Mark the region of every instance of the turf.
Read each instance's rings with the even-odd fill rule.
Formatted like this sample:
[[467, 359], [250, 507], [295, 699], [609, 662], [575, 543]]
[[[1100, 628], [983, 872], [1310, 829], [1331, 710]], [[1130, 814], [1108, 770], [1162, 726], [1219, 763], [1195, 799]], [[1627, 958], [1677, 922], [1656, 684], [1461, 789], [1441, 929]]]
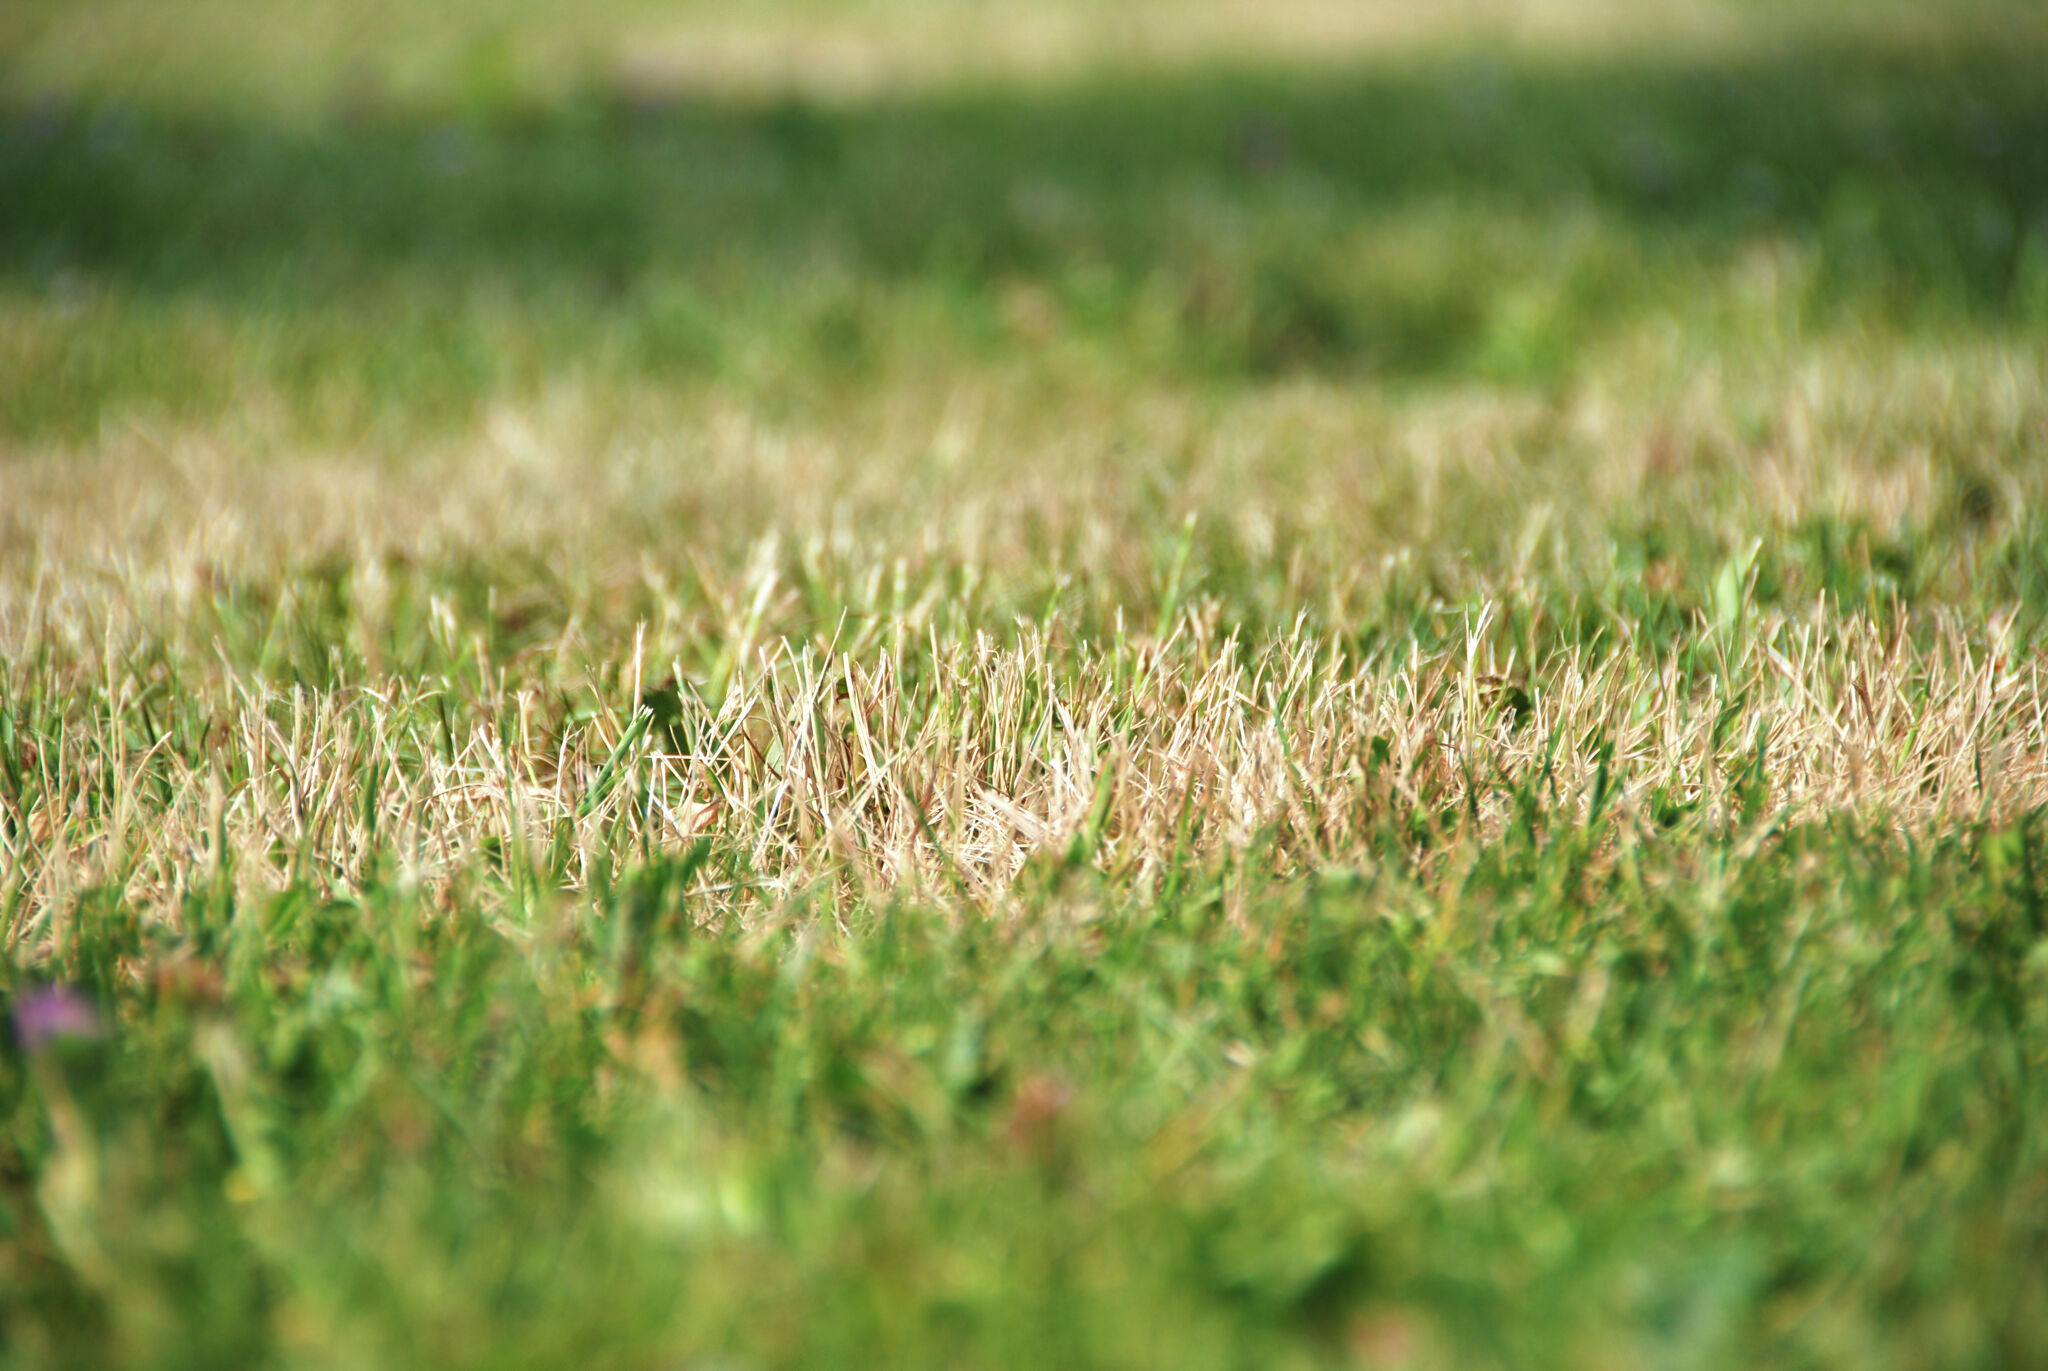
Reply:
[[1440, 13], [1290, 0], [996, 10], [970, 4], [310, 6], [291, 24], [247, 0], [195, 3], [181, 22], [112, 0], [0, 15], [0, 997], [0, 1366], [1235, 1367], [1995, 1368], [2048, 1362], [2048, 749], [2042, 723], [2048, 572], [2048, 34], [2031, 7], [1565, 3]]

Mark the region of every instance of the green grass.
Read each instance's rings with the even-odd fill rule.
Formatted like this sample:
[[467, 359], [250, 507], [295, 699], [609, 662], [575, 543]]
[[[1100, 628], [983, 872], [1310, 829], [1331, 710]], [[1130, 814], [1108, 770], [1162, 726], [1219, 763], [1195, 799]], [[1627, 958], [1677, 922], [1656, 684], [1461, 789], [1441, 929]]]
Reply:
[[[128, 414], [190, 422], [256, 393], [281, 408], [289, 437], [398, 443], [423, 428], [465, 424], [494, 396], [533, 394], [566, 373], [672, 392], [720, 385], [755, 401], [829, 411], [834, 394], [936, 369], [1003, 366], [1023, 351], [1050, 382], [1253, 384], [1285, 375], [1559, 386], [1646, 325], [1674, 319], [1694, 342], [1726, 348], [1832, 333], [2039, 336], [2048, 323], [2048, 244], [2040, 195], [2048, 173], [2048, 114], [2033, 44], [1903, 50], [1847, 37], [1696, 65], [1673, 53], [1506, 58], [1425, 52], [1381, 68], [1091, 78], [1058, 88], [944, 93], [865, 107], [630, 100], [598, 86], [560, 104], [382, 108], [308, 124], [80, 99], [26, 104], [0, 132], [1, 240], [10, 313], [0, 430], [19, 440], [78, 438]], [[1761, 252], [1780, 255], [1773, 298], [1749, 302], [1728, 285]]]
[[[2048, 1364], [2048, 691], [2048, 44], [2037, 15], [1998, 7], [1675, 6], [1624, 21], [1586, 0], [1567, 40], [1473, 13], [1375, 46], [1125, 50], [1045, 71], [966, 51], [936, 69], [903, 5], [403, 13], [378, 4], [310, 6], [300, 29], [239, 0], [207, 0], [180, 26], [120, 4], [0, 15], [0, 999], [18, 1031], [0, 1034], [0, 1367], [817, 1367], [1998, 1368]], [[730, 90], [635, 76], [614, 58], [668, 23], [757, 26], [788, 51]], [[902, 63], [878, 95], [833, 87], [826, 35], [853, 30]], [[89, 1000], [102, 1033], [20, 1032], [51, 985]], [[1317, 33], [1317, 0], [1273, 0], [1280, 31]], [[986, 36], [1026, 20], [954, 6], [931, 10]]]
[[[2042, 1242], [2038, 836], [2031, 825], [1909, 846], [1835, 823], [1780, 834], [1767, 859], [1671, 845], [1594, 822], [1449, 849], [1434, 862], [1276, 885], [1253, 852], [1147, 900], [1052, 868], [1019, 896], [1044, 917], [993, 922], [806, 892], [751, 921], [700, 925], [689, 857], [656, 861], [547, 908], [527, 935], [374, 881], [345, 901], [291, 889], [255, 908], [195, 893], [176, 938], [109, 917], [75, 935], [58, 968], [120, 1001], [119, 1042], [40, 1065], [40, 1091], [63, 1090], [100, 1136], [98, 1207], [67, 1214], [47, 1178], [69, 1158], [18, 1120], [15, 1166], [42, 1174], [49, 1219], [89, 1227], [120, 1283], [96, 1301], [41, 1223], [15, 1236], [14, 1355], [210, 1364], [460, 1361], [467, 1364], [1323, 1365], [1393, 1326], [1459, 1364], [2019, 1365], [2038, 1349]], [[154, 986], [127, 987], [114, 966], [140, 953], [163, 967]]]

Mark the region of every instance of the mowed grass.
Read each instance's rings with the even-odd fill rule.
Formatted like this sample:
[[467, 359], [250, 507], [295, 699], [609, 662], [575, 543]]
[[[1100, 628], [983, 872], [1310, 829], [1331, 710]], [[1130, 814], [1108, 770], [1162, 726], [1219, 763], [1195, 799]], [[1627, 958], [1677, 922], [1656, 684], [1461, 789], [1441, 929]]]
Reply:
[[0, 18], [0, 929], [0, 1366], [376, 1367], [1997, 1368], [2048, 1364], [2048, 739], [2048, 34], [2026, 6], [1469, 5], [1434, 16], [1305, 0], [997, 12], [969, 5], [309, 7], [292, 22], [242, 0], [206, 0], [172, 24], [151, 7], [25, 5]]

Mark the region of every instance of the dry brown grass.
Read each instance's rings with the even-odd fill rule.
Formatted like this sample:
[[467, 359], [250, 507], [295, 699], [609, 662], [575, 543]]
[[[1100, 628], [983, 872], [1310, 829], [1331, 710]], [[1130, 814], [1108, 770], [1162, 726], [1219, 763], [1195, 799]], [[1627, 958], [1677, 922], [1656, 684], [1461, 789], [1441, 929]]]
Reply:
[[[1939, 506], [1957, 434], [1988, 435], [1974, 452], [2013, 505], [2033, 496], [2022, 454], [2043, 430], [2044, 387], [2005, 353], [1816, 357], [1773, 388], [1707, 371], [1669, 389], [1669, 405], [1624, 407], [1597, 387], [1559, 404], [1481, 394], [1397, 402], [1302, 384], [1218, 405], [1160, 393], [1038, 421], [994, 383], [879, 397], [825, 432], [776, 427], [732, 406], [659, 443], [627, 437], [594, 461], [578, 405], [496, 413], [478, 434], [401, 468], [360, 456], [251, 461], [220, 433], [110, 434], [95, 452], [19, 457], [0, 471], [0, 637], [7, 698], [45, 727], [14, 744], [28, 783], [8, 805], [0, 888], [18, 890], [14, 939], [51, 938], [80, 890], [107, 886], [170, 919], [183, 886], [215, 878], [222, 842], [240, 882], [342, 888], [390, 859], [424, 886], [451, 891], [486, 871], [555, 870], [573, 885], [623, 854], [716, 836], [772, 891], [824, 880], [999, 900], [1033, 854], [1075, 854], [1149, 886], [1182, 865], [1254, 849], [1285, 871], [1374, 864], [1388, 839], [1527, 822], [1526, 802], [1729, 831], [1848, 811], [1878, 826], [1928, 832], [2048, 799], [2040, 659], [2013, 646], [2008, 609], [1966, 614], [1967, 579], [1880, 617], [1829, 602], [1716, 610], [1714, 565], [1660, 562], [1643, 576], [1701, 602], [1677, 643], [1617, 617], [1597, 641], [1565, 633], [1550, 593], [1626, 511], [1692, 508], [1705, 538], [1829, 517], [1909, 531]], [[1402, 575], [1449, 576], [1468, 593], [1430, 613], [1451, 639], [1433, 648], [1372, 616]], [[1180, 603], [1159, 533], [1185, 514], [1204, 538]], [[685, 682], [674, 732], [635, 722], [635, 701], [668, 681]], [[975, 585], [1037, 595], [1065, 583], [1061, 607], [1014, 622]], [[1137, 425], [1158, 447], [1116, 465], [1100, 454]], [[1767, 441], [1739, 438], [1728, 414], [1767, 412]], [[329, 655], [329, 667], [277, 647], [297, 635]]]
[[[770, 889], [841, 875], [874, 887], [939, 891], [956, 875], [979, 900], [996, 898], [1034, 853], [1065, 853], [1080, 839], [1094, 860], [1149, 884], [1181, 865], [1260, 843], [1284, 869], [1373, 864], [1389, 820], [1406, 812], [1485, 833], [1519, 820], [1516, 793], [1545, 794], [1570, 815], [1598, 801], [1603, 764], [1617, 779], [1609, 803], [1648, 824], [1656, 802], [1697, 807], [1689, 821], [1724, 829], [1738, 822], [1744, 778], [1768, 777], [1772, 825], [1845, 809], [1912, 830], [2013, 813], [2048, 799], [2040, 669], [1944, 621], [1930, 650], [1911, 646], [1901, 624], [1771, 622], [1733, 642], [1725, 681], [1685, 682], [1671, 664], [1564, 654], [1521, 673], [1483, 651], [1483, 614], [1469, 651], [1356, 659], [1308, 634], [1248, 646], [1193, 618], [1172, 641], [1120, 653], [1056, 647], [1034, 632], [1017, 645], [955, 644], [925, 661], [926, 683], [908, 688], [888, 651], [866, 663], [773, 644], [749, 653], [721, 707], [690, 710], [691, 750], [649, 741], [616, 701], [590, 723], [563, 724], [557, 691], [493, 676], [495, 691], [400, 680], [315, 692], [224, 674], [198, 747], [133, 743], [150, 681], [113, 667], [110, 705], [79, 710], [56, 745], [25, 749], [39, 797], [31, 813], [10, 815], [5, 871], [28, 899], [13, 936], [35, 940], [84, 887], [112, 888], [168, 917], [189, 881], [211, 879], [222, 839], [243, 881], [343, 889], [392, 853], [411, 879], [441, 888], [488, 848], [544, 866], [551, 845], [565, 845], [571, 883], [627, 851], [677, 848], [709, 830], [744, 850]], [[1511, 679], [1529, 692], [1526, 716], [1503, 704]], [[449, 734], [436, 736], [443, 705], [455, 715]], [[652, 666], [618, 663], [629, 682]]]

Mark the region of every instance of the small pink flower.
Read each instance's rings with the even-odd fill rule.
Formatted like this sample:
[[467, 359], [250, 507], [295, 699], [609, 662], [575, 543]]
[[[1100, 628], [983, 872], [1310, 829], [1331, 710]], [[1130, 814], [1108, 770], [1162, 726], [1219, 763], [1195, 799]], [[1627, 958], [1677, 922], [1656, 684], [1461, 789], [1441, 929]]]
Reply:
[[12, 1009], [12, 1019], [17, 1040], [26, 1052], [37, 1052], [53, 1042], [65, 1039], [97, 1039], [103, 1036], [104, 1028], [98, 1011], [92, 1001], [78, 991], [62, 986], [47, 986], [27, 990], [17, 996]]

